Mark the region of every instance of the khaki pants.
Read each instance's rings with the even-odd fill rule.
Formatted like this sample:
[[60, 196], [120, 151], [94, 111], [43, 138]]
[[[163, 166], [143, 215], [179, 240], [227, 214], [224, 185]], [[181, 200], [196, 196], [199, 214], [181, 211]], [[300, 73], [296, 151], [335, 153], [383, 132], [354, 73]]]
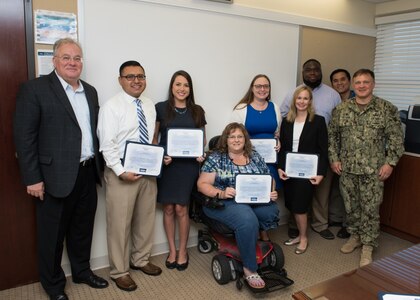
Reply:
[[111, 169], [106, 168], [104, 175], [106, 186], [107, 239], [110, 267], [110, 274], [111, 278], [117, 278], [128, 274], [130, 263], [136, 266], [142, 267], [148, 263], [153, 242], [157, 188], [155, 178], [145, 176], [134, 182], [128, 182], [120, 180]]

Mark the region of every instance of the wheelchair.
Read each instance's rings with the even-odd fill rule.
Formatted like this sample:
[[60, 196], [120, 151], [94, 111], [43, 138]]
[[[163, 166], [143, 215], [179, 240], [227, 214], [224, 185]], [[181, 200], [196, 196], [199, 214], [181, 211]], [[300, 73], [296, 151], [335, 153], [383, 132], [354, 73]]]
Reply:
[[[243, 268], [238, 248], [234, 236], [234, 232], [224, 224], [206, 216], [203, 211], [203, 206], [210, 207], [216, 209], [223, 209], [223, 203], [216, 198], [208, 198], [194, 189], [192, 195], [190, 205], [190, 217], [194, 222], [204, 224], [207, 228], [198, 230], [198, 242], [197, 247], [199, 252], [205, 254], [217, 251], [212, 260], [211, 267], [212, 273], [215, 280], [218, 284], [223, 285], [236, 280], [236, 286], [238, 290], [241, 290], [244, 284], [254, 293], [264, 293], [271, 292], [288, 287], [295, 282], [288, 278], [286, 270], [284, 268], [284, 255], [281, 247], [276, 243], [269, 241], [258, 241], [256, 247], [258, 269], [258, 273], [266, 283], [264, 288], [260, 289], [256, 289], [249, 286], [247, 282], [243, 277]], [[214, 148], [216, 136], [210, 140], [209, 145], [210, 150]]]

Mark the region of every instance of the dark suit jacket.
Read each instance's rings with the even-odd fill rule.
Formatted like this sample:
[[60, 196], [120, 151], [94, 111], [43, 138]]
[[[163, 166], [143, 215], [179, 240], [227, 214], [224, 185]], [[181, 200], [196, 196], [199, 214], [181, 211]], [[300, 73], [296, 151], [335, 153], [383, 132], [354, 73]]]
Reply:
[[[328, 140], [327, 129], [324, 117], [317, 115], [314, 118], [310, 123], [307, 117], [299, 141], [298, 152], [302, 153], [315, 154], [319, 154], [318, 167], [318, 175], [322, 175], [325, 176], [328, 168]], [[286, 152], [292, 152], [293, 134], [293, 127], [294, 123], [289, 122], [285, 119], [283, 119], [280, 130], [280, 135], [281, 149], [279, 153], [279, 167], [284, 171], [285, 165]]]
[[[45, 191], [55, 197], [67, 197], [73, 189], [77, 177], [80, 162], [82, 133], [69, 100], [54, 70], [49, 75], [26, 82], [21, 87], [17, 97], [14, 124], [14, 138], [22, 177], [25, 185], [31, 185], [43, 181], [45, 185]], [[96, 165], [97, 182], [100, 183], [99, 175], [102, 164], [99, 152], [99, 145], [96, 133], [99, 107], [97, 93], [94, 87], [83, 81], [82, 82], [88, 102]]]

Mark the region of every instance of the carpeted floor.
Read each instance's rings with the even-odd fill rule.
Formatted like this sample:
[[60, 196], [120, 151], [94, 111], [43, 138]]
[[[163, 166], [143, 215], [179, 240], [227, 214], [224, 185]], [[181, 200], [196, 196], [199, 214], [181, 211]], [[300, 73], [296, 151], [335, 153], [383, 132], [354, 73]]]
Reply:
[[[241, 291], [237, 290], [234, 281], [222, 286], [217, 284], [213, 278], [210, 265], [214, 252], [209, 254], [201, 254], [195, 247], [189, 249], [190, 265], [186, 271], [169, 270], [164, 267], [164, 261], [167, 255], [152, 256], [152, 262], [162, 267], [163, 271], [162, 275], [157, 277], [148, 276], [139, 271], [130, 272], [140, 288], [133, 292], [126, 292], [119, 290], [112, 281], [107, 289], [99, 290], [92, 289], [83, 284], [74, 284], [69, 277], [65, 291], [72, 300], [87, 299], [109, 300], [122, 299], [169, 299], [173, 300], [180, 299], [192, 299], [196, 300], [203, 299], [252, 299], [256, 298], [275, 299], [291, 299], [291, 295], [295, 292], [358, 267], [360, 250], [346, 255], [340, 253], [339, 249], [344, 242], [342, 239], [326, 240], [313, 231], [309, 230], [309, 247], [306, 253], [299, 255], [293, 254], [294, 246], [288, 247], [282, 244], [287, 238], [287, 229], [285, 225], [274, 231], [270, 232], [271, 239], [282, 246], [285, 257], [285, 267], [290, 278], [294, 280], [295, 284], [286, 289], [263, 295], [254, 295], [244, 287]], [[21, 299], [40, 300], [49, 299], [38, 282], [17, 288], [0, 291], [0, 299], [20, 300]], [[380, 246], [374, 253], [374, 259], [378, 259], [409, 247], [414, 244], [382, 232], [380, 239]], [[108, 269], [96, 270], [98, 275], [108, 279]], [[335, 233], [339, 230], [334, 226], [331, 230]]]

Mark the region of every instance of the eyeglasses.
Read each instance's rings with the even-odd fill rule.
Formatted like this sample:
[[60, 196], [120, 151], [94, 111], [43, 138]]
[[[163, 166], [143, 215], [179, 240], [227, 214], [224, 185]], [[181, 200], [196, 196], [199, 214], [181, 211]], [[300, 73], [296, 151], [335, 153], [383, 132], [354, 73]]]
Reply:
[[142, 81], [146, 79], [146, 75], [140, 74], [136, 75], [132, 74], [131, 74], [124, 76], [119, 76], [126, 79], [129, 81], [133, 81], [137, 78], [140, 81]]
[[262, 84], [258, 84], [253, 86], [258, 90], [265, 88], [263, 89], [269, 89], [270, 87], [270, 85], [268, 84], [260, 85]]
[[76, 63], [81, 63], [83, 62], [83, 58], [80, 56], [76, 56], [72, 57], [67, 55], [62, 55], [64, 56], [59, 57], [61, 56], [55, 56], [58, 58], [63, 62], [66, 63], [70, 63], [68, 62], [72, 61]]
[[229, 139], [243, 139], [244, 137], [244, 135], [235, 135], [237, 136], [233, 135], [229, 135], [228, 138]]

